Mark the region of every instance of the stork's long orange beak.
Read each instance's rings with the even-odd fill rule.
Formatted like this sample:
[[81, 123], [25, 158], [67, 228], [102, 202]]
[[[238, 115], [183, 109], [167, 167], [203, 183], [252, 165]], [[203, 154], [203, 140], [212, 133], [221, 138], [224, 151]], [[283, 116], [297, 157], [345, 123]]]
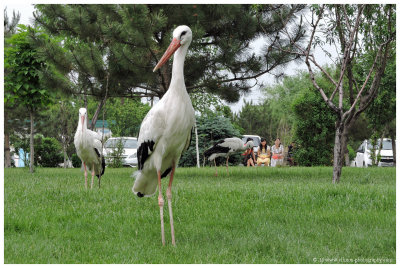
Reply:
[[84, 120], [85, 120], [85, 116], [81, 116], [82, 130], [83, 132]]
[[181, 46], [180, 42], [177, 38], [173, 38], [173, 39], [169, 46], [162, 57], [157, 64], [153, 70], [154, 73], [157, 69], [158, 69], [165, 64], [175, 51]]

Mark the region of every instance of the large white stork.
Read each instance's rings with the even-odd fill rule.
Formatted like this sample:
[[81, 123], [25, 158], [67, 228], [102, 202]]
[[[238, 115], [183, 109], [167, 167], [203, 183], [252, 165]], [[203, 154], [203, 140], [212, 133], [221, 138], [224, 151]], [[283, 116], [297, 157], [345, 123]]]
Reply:
[[85, 183], [85, 188], [87, 188], [87, 167], [92, 173], [91, 189], [93, 188], [94, 174], [98, 177], [104, 174], [105, 168], [105, 162], [104, 157], [101, 157], [102, 144], [101, 141], [101, 136], [97, 133], [87, 128], [87, 112], [85, 108], [79, 108], [79, 120], [77, 130], [74, 137], [74, 143], [78, 156], [82, 161], [84, 169]]
[[204, 152], [204, 156], [210, 161], [214, 161], [216, 172], [215, 176], [217, 176], [217, 169], [216, 165], [215, 158], [220, 157], [227, 157], [226, 162], [226, 168], [228, 175], [229, 173], [228, 168], [228, 164], [229, 156], [233, 153], [238, 152], [242, 152], [254, 146], [254, 144], [252, 141], [248, 141], [245, 145], [244, 143], [240, 138], [234, 137], [232, 138], [227, 138], [220, 140], [217, 142], [210, 148]]
[[161, 178], [170, 174], [170, 179], [166, 193], [168, 201], [171, 228], [172, 244], [175, 245], [175, 241], [172, 208], [172, 194], [171, 190], [175, 169], [183, 151], [187, 149], [190, 143], [192, 128], [195, 122], [195, 113], [184, 83], [184, 62], [187, 51], [192, 39], [192, 30], [187, 26], [178, 26], [173, 33], [173, 40], [153, 71], [159, 69], [174, 54], [171, 82], [168, 91], [158, 103], [148, 112], [141, 125], [138, 140], [139, 144], [138, 153], [138, 170], [134, 175], [136, 179], [132, 189], [133, 193], [140, 197], [154, 195], [158, 183], [158, 204], [160, 209], [162, 244], [165, 245], [163, 214], [164, 201], [161, 186]]

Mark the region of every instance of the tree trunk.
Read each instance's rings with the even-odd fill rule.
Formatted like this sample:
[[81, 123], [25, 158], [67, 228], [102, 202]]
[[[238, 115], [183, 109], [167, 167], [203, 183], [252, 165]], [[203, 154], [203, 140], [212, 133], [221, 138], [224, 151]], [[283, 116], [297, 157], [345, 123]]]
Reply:
[[396, 139], [395, 135], [391, 135], [392, 144], [393, 156], [394, 166], [396, 166], [396, 144], [395, 137]]
[[5, 167], [11, 167], [11, 163], [10, 146], [9, 134], [8, 131], [9, 131], [8, 124], [8, 120], [6, 111], [4, 111], [4, 147], [5, 163]]
[[11, 162], [10, 145], [9, 135], [10, 134], [6, 133], [4, 135], [4, 147], [5, 163], [5, 167], [7, 168], [11, 167]]
[[347, 154], [346, 152], [344, 156], [345, 158], [345, 166], [350, 166], [350, 161], [348, 152]]
[[67, 155], [66, 150], [66, 146], [64, 143], [63, 147], [64, 159], [64, 169], [68, 168], [67, 167]]
[[344, 149], [346, 142], [345, 131], [344, 127], [345, 128], [343, 123], [339, 123], [336, 129], [335, 136], [334, 152], [333, 165], [333, 176], [332, 183], [339, 183], [340, 181], [341, 173], [343, 164], [344, 154], [345, 150]]
[[90, 125], [89, 129], [94, 130], [95, 125], [97, 121], [99, 113], [100, 113], [100, 111], [104, 105], [104, 104], [106, 101], [106, 99], [103, 99], [99, 104], [94, 115], [92, 119], [91, 125]]
[[34, 171], [34, 118], [33, 111], [30, 111], [30, 128], [31, 126], [30, 133], [30, 172], [33, 173]]
[[195, 130], [196, 146], [196, 151], [197, 163], [197, 167], [200, 168], [199, 150], [198, 143], [198, 135], [197, 128], [197, 124], [195, 123]]

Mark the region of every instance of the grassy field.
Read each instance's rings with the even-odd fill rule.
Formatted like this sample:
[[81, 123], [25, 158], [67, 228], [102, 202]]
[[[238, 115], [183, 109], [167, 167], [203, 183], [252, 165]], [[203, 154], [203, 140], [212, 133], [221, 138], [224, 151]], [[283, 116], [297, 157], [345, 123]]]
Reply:
[[[232, 167], [229, 177], [221, 166], [218, 178], [214, 177], [214, 168], [178, 168], [174, 179], [173, 198], [175, 228], [177, 247], [171, 245], [168, 211], [165, 206], [166, 246], [161, 245], [159, 214], [156, 195], [150, 198], [137, 198], [130, 192], [133, 184], [132, 169], [107, 169], [102, 181], [102, 189], [85, 190], [83, 172], [79, 169], [38, 169], [33, 176], [25, 169], [5, 169], [4, 188], [4, 263], [357, 263], [395, 263], [396, 237], [395, 187], [396, 183], [395, 168], [344, 168], [340, 185], [331, 184], [332, 167], [299, 168], [256, 168]], [[164, 197], [168, 181], [163, 179]]]

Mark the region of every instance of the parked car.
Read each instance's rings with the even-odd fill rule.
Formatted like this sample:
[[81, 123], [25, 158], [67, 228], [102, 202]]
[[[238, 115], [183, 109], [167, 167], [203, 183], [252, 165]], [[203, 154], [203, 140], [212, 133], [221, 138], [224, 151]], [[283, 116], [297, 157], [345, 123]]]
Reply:
[[137, 166], [138, 162], [137, 156], [138, 142], [136, 137], [114, 137], [108, 139], [105, 144], [103, 153], [106, 159], [106, 163], [110, 163], [112, 160], [112, 156], [111, 155], [113, 151], [116, 148], [119, 141], [122, 141], [123, 147], [124, 149], [122, 155], [122, 164], [125, 166]]
[[[371, 152], [373, 148], [370, 140], [364, 140], [357, 150], [355, 161], [355, 165], [358, 167], [367, 167], [372, 165]], [[379, 162], [378, 161], [378, 166], [394, 166], [393, 155], [392, 144], [392, 140], [384, 137], [382, 144], [382, 148], [380, 152], [381, 158]], [[376, 156], [379, 151], [380, 142], [379, 138], [377, 147], [375, 148], [376, 152]]]
[[254, 147], [254, 153], [257, 154], [258, 149], [261, 142], [261, 137], [257, 135], [243, 135], [243, 136], [242, 140], [245, 144], [248, 138], [252, 138], [253, 139]]

